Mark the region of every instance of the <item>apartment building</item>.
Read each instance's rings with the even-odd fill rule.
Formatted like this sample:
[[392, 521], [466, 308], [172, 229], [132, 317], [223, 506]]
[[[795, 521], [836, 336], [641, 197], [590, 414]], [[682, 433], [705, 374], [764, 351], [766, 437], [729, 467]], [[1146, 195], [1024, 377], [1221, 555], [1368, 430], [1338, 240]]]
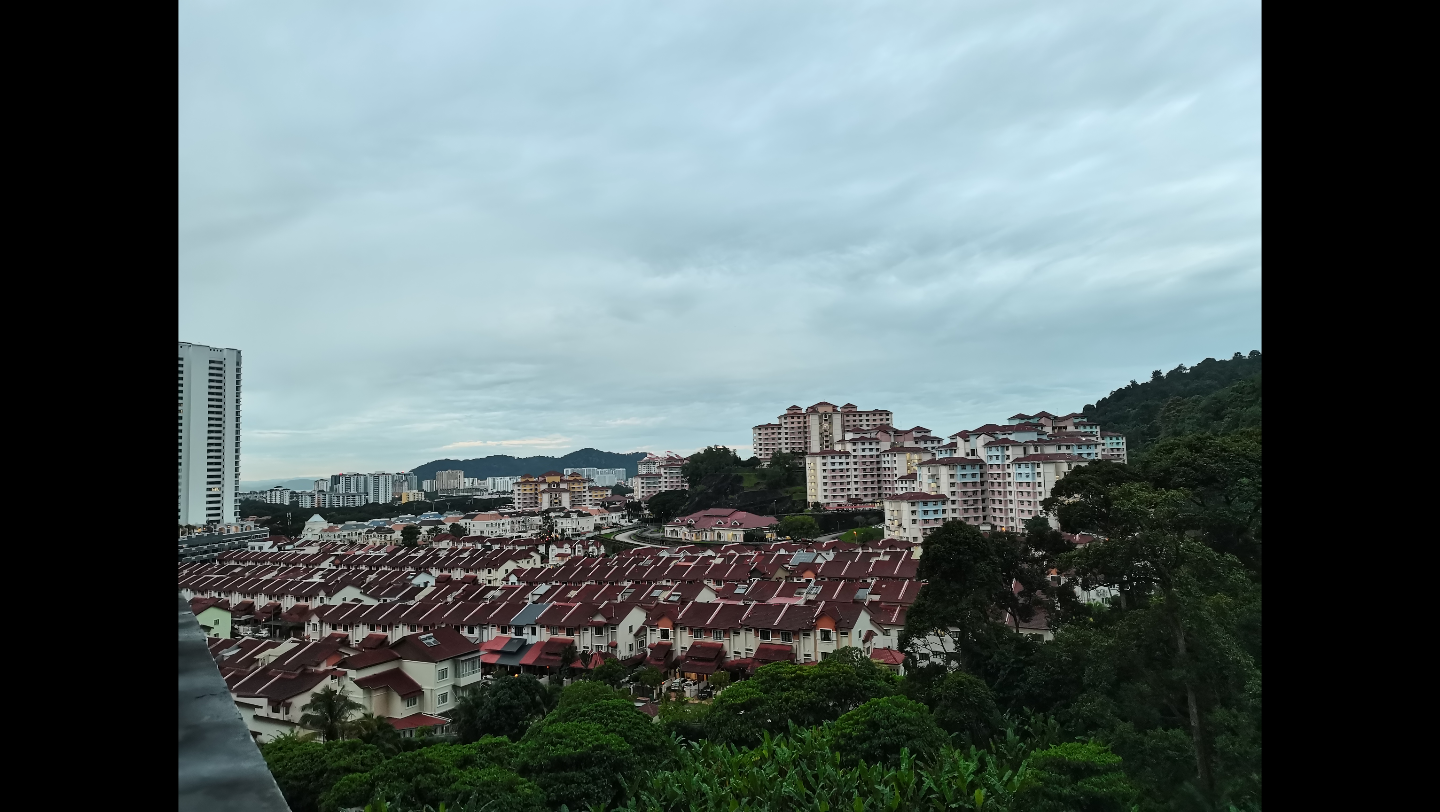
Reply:
[[797, 454], [837, 449], [836, 443], [844, 439], [846, 430], [862, 430], [890, 424], [893, 420], [893, 412], [881, 409], [862, 411], [851, 402], [838, 407], [828, 402], [821, 402], [804, 409], [792, 405], [772, 423], [762, 424], [752, 428], [752, 443], [755, 455], [763, 461], [779, 451]]
[[[988, 469], [986, 463], [974, 458], [949, 456], [922, 461], [917, 467], [916, 491], [933, 497], [942, 496], [949, 498], [949, 504], [942, 507], [949, 512], [938, 515], [959, 519], [971, 524], [978, 525], [986, 521], [984, 509], [988, 503], [986, 476]], [[927, 525], [918, 523], [910, 526], [922, 528]], [[904, 536], [913, 539], [913, 534]]]
[[235, 522], [238, 513], [240, 466], [241, 351], [178, 341], [178, 521], [180, 525], [200, 526]]
[[879, 483], [882, 498], [913, 490], [913, 486], [920, 463], [933, 457], [934, 453], [921, 447], [909, 446], [896, 446], [882, 451], [878, 454]]
[[489, 477], [485, 479], [485, 488], [492, 493], [508, 493], [513, 491], [515, 483], [519, 480], [519, 477], [507, 476]]
[[461, 490], [464, 486], [464, 480], [465, 478], [463, 470], [446, 470], [435, 472], [435, 480], [436, 490], [442, 492]]
[[1126, 436], [1120, 433], [1100, 431], [1099, 435], [1101, 442], [1101, 459], [1109, 460], [1128, 464], [1128, 454], [1126, 444]]
[[928, 428], [917, 426], [904, 431], [884, 424], [867, 428], [847, 431], [835, 450], [808, 453], [805, 458], [807, 502], [833, 507], [845, 505], [878, 503], [883, 497], [913, 490], [917, 464], [943, 450], [942, 439], [930, 434]]
[[591, 503], [590, 480], [578, 474], [564, 474], [558, 471], [549, 471], [537, 477], [527, 474], [518, 478], [513, 487], [513, 507], [517, 509], [534, 509], [543, 510], [555, 508], [588, 507]]
[[624, 482], [627, 477], [627, 470], [623, 468], [606, 468], [585, 467], [581, 468], [565, 468], [563, 474], [577, 473], [591, 480], [596, 486], [608, 487]]
[[649, 454], [637, 463], [638, 473], [633, 480], [634, 498], [643, 502], [658, 493], [670, 490], [688, 490], [688, 484], [683, 475], [683, 468], [686, 458], [667, 451], [664, 455]]

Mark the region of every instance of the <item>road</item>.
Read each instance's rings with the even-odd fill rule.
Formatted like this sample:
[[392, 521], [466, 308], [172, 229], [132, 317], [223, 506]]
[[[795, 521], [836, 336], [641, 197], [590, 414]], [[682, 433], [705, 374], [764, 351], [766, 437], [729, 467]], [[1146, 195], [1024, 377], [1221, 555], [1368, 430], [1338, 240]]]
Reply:
[[668, 545], [658, 544], [634, 539], [633, 534], [639, 530], [645, 528], [643, 524], [630, 529], [616, 534], [615, 539], [617, 541], [643, 546], [665, 549]]

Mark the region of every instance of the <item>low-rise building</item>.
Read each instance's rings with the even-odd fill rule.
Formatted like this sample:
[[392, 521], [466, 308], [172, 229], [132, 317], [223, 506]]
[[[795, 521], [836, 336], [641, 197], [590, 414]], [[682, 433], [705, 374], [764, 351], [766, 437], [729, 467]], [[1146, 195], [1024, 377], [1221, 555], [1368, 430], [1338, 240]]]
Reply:
[[774, 538], [774, 529], [778, 522], [774, 516], [761, 516], [732, 508], [711, 508], [672, 520], [665, 525], [665, 537], [685, 541], [742, 542], [747, 530], [763, 530], [768, 538]]

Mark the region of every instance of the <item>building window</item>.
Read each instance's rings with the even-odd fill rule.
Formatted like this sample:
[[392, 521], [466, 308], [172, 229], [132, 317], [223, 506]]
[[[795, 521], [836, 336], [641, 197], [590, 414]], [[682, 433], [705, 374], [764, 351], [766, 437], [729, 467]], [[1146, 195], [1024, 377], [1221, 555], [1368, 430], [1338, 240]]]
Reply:
[[832, 630], [822, 629], [819, 632], [819, 640], [823, 642], [828, 642], [832, 641]]
[[449, 678], [449, 672], [448, 667], [438, 669], [436, 676], [437, 681], [443, 681]]
[[661, 640], [670, 640], [670, 629], [661, 628], [659, 631], [659, 636]]
[[792, 632], [786, 631], [780, 631], [780, 638], [782, 642], [792, 642], [793, 637]]
[[419, 698], [411, 696], [405, 699], [405, 707], [410, 708], [414, 707], [418, 704]]
[[760, 640], [769, 641], [771, 638], [771, 631], [767, 629], [762, 629], [758, 631], [758, 636]]
[[438, 695], [437, 700], [437, 706], [441, 706], [445, 705], [449, 703], [449, 692], [443, 692]]

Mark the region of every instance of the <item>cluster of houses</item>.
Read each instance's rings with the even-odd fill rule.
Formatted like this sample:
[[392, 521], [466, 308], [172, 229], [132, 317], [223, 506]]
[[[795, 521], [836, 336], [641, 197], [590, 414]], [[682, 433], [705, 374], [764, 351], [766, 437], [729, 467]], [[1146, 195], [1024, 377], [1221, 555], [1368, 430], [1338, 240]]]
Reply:
[[[237, 550], [221, 554], [215, 562], [180, 565], [179, 588], [208, 637], [218, 665], [253, 734], [264, 740], [293, 729], [314, 692], [333, 685], [408, 735], [424, 725], [443, 731], [462, 692], [487, 679], [522, 673], [548, 680], [567, 668], [589, 670], [612, 658], [701, 682], [722, 671], [740, 679], [771, 662], [817, 663], [842, 647], [856, 647], [886, 667], [902, 670], [904, 658], [895, 645], [922, 584], [917, 578], [919, 546], [896, 538], [856, 545], [837, 541], [700, 544], [639, 548], [606, 557], [582, 540], [548, 558], [534, 538], [468, 537], [420, 548], [326, 542], [282, 550]], [[1041, 615], [1017, 627], [1021, 633], [1050, 637]]]

